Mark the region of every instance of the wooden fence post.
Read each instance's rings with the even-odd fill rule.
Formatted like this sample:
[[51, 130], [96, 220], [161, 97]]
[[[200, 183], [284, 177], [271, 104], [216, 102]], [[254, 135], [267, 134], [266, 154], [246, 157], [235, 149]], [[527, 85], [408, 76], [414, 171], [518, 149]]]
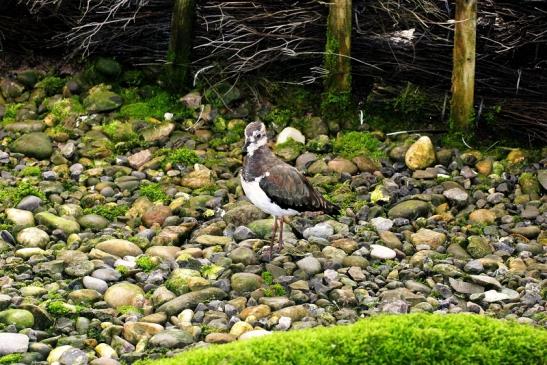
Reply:
[[171, 29], [170, 42], [167, 60], [168, 64], [167, 82], [170, 88], [174, 91], [181, 91], [185, 88], [190, 66], [190, 60], [192, 45], [192, 29], [195, 6], [195, 0], [174, 0], [174, 5], [171, 23]]
[[324, 91], [322, 103], [322, 112], [323, 116], [329, 124], [329, 129], [334, 132], [340, 128], [340, 118], [347, 118], [349, 113], [351, 102], [351, 42], [352, 20], [352, 0], [331, 0], [327, 24], [327, 34], [324, 60], [324, 64], [327, 74], [324, 85]]
[[474, 120], [474, 95], [475, 73], [476, 35], [477, 9], [477, 0], [456, 0], [455, 27], [453, 55], [452, 96], [451, 107], [450, 126], [453, 131], [469, 132], [473, 126]]

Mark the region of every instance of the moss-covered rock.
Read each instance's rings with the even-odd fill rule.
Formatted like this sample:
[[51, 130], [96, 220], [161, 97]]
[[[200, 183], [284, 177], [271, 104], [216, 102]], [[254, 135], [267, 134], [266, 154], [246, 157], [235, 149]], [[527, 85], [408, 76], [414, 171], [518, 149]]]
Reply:
[[25, 156], [34, 157], [38, 159], [48, 159], [52, 155], [53, 151], [52, 143], [48, 136], [44, 133], [38, 132], [23, 135], [13, 142], [10, 148], [14, 152], [21, 153], [25, 155]]
[[84, 100], [84, 105], [88, 113], [96, 113], [107, 112], [115, 110], [119, 108], [123, 104], [123, 100], [121, 96], [111, 91], [109, 86], [104, 84], [100, 84], [90, 89], [88, 96]]

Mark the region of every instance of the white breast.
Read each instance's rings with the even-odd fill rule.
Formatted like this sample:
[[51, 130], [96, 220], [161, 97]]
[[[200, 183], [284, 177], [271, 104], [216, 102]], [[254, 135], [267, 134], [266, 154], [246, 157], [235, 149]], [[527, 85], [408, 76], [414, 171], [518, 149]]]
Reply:
[[245, 181], [240, 175], [242, 187], [248, 199], [257, 207], [263, 211], [269, 214], [277, 217], [286, 216], [290, 216], [298, 214], [298, 212], [292, 209], [284, 209], [279, 206], [271, 201], [271, 200], [262, 189], [259, 184], [263, 176], [259, 177], [250, 182]]

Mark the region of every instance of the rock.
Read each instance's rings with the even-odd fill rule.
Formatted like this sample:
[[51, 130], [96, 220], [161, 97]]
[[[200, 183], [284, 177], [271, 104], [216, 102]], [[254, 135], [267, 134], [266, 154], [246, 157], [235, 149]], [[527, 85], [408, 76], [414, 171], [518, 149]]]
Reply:
[[35, 225], [34, 217], [32, 212], [24, 210], [18, 209], [10, 208], [5, 210], [7, 220], [11, 222], [15, 225], [21, 228], [27, 227], [31, 227]]
[[466, 203], [469, 197], [469, 196], [466, 191], [463, 190], [459, 188], [453, 188], [446, 190], [442, 193], [446, 198], [458, 204], [462, 205]]
[[405, 162], [408, 168], [415, 170], [424, 169], [430, 166], [434, 163], [436, 159], [435, 150], [430, 138], [426, 136], [422, 136], [415, 142], [410, 146], [405, 155]]
[[191, 109], [196, 109], [200, 107], [202, 98], [201, 94], [197, 91], [193, 91], [189, 93], [180, 98], [180, 101], [187, 107]]
[[233, 263], [241, 263], [247, 266], [248, 265], [256, 264], [257, 262], [257, 258], [254, 252], [250, 249], [246, 247], [239, 247], [230, 252], [229, 257], [230, 258], [231, 258]]
[[112, 111], [119, 108], [123, 103], [123, 99], [117, 94], [111, 91], [110, 92], [110, 87], [103, 84], [94, 86], [90, 89], [87, 97], [83, 101], [84, 106], [88, 113], [96, 113], [107, 112]]
[[167, 138], [172, 133], [175, 128], [175, 123], [164, 123], [162, 124], [147, 128], [141, 131], [143, 137], [146, 142], [154, 142], [163, 140]]
[[149, 340], [150, 338], [164, 330], [163, 326], [158, 324], [142, 322], [126, 322], [123, 326], [123, 338], [133, 344], [137, 344], [140, 340]]
[[208, 343], [219, 344], [223, 344], [235, 341], [236, 337], [231, 334], [227, 333], [209, 333], [205, 338], [205, 342]]
[[393, 249], [380, 245], [374, 244], [372, 245], [371, 246], [371, 252], [370, 254], [372, 258], [379, 259], [393, 259], [396, 257], [396, 253]]
[[525, 154], [522, 150], [518, 149], [514, 149], [509, 152], [509, 153], [506, 158], [508, 163], [511, 164], [517, 164], [523, 162], [526, 158]]
[[172, 215], [172, 211], [169, 207], [161, 205], [153, 205], [143, 214], [142, 219], [143, 224], [147, 227], [151, 227], [156, 224], [161, 226], [165, 221], [166, 218]]
[[8, 309], [0, 312], [0, 323], [3, 323], [7, 325], [13, 324], [18, 329], [31, 328], [34, 324], [34, 317], [30, 311], [21, 309]]
[[428, 203], [420, 200], [409, 200], [399, 203], [393, 207], [388, 211], [388, 215], [390, 219], [400, 218], [415, 219], [419, 217], [426, 217], [430, 212], [430, 207]]
[[100, 357], [103, 358], [116, 358], [118, 357], [116, 351], [110, 346], [104, 343], [100, 343], [102, 344], [98, 344], [95, 348], [95, 350]]
[[122, 70], [121, 65], [115, 60], [111, 58], [99, 57], [95, 62], [95, 70], [105, 76], [109, 78], [117, 78], [121, 74]]
[[538, 170], [537, 175], [537, 177], [538, 181], [545, 191], [546, 189], [547, 191], [547, 170]]
[[0, 91], [3, 96], [7, 99], [15, 99], [19, 97], [24, 91], [24, 86], [14, 81], [7, 79], [2, 79], [0, 82]]
[[171, 349], [174, 348], [183, 348], [193, 343], [193, 336], [187, 332], [182, 330], [176, 329], [168, 329], [160, 332], [154, 335], [150, 338], [149, 343], [151, 346]]
[[176, 298], [171, 300], [160, 306], [157, 310], [159, 312], [164, 312], [168, 315], [175, 315], [179, 313], [185, 309], [192, 309], [200, 303], [208, 302], [209, 301], [219, 299], [224, 299], [227, 295], [223, 290], [213, 287], [208, 288], [197, 291], [184, 294]]
[[474, 284], [462, 281], [463, 280], [454, 279], [451, 277], [449, 277], [449, 282], [451, 286], [456, 292], [464, 294], [473, 294], [480, 293], [484, 292], [484, 288], [481, 286]]
[[527, 226], [525, 227], [516, 227], [511, 230], [512, 233], [524, 236], [524, 237], [532, 239], [537, 237], [540, 234], [541, 230], [538, 226]]
[[95, 214], [88, 214], [83, 216], [78, 219], [78, 222], [82, 228], [86, 229], [90, 229], [94, 231], [98, 231], [108, 227], [108, 226], [110, 222], [105, 218], [99, 215]]
[[470, 279], [477, 284], [483, 286], [492, 286], [498, 289], [501, 289], [502, 287], [501, 283], [497, 280], [487, 275], [470, 275]]
[[50, 239], [48, 234], [42, 230], [35, 227], [31, 227], [21, 230], [17, 235], [17, 242], [26, 247], [33, 247], [46, 248], [47, 244], [48, 244]]
[[50, 364], [58, 363], [59, 360], [63, 353], [68, 350], [73, 348], [72, 346], [68, 345], [63, 345], [55, 348], [50, 352], [47, 358], [47, 362]]
[[65, 351], [62, 354], [59, 358], [59, 363], [62, 365], [87, 365], [88, 361], [87, 354], [83, 351], [79, 349], [75, 348], [70, 348]]
[[0, 333], [0, 356], [15, 353], [22, 353], [27, 352], [29, 344], [29, 338], [27, 335], [15, 333]]
[[30, 195], [25, 197], [18, 203], [17, 208], [18, 209], [33, 211], [33, 212], [40, 207], [42, 201], [39, 197], [32, 195]]
[[52, 144], [48, 136], [44, 133], [38, 132], [31, 133], [25, 134], [13, 142], [10, 147], [11, 151], [23, 154], [29, 157], [34, 157], [41, 160], [48, 159], [52, 155], [53, 151]]
[[430, 247], [430, 249], [436, 250], [436, 249], [444, 244], [446, 240], [446, 236], [444, 233], [440, 233], [432, 230], [422, 228], [418, 232], [411, 235], [411, 242], [416, 246], [422, 245], [426, 245]]
[[357, 156], [352, 159], [352, 161], [357, 167], [360, 172], [365, 172], [374, 173], [375, 171], [379, 171], [381, 167], [380, 163], [366, 156]]
[[59, 229], [65, 233], [68, 234], [76, 233], [80, 232], [80, 227], [77, 222], [67, 218], [55, 216], [54, 214], [47, 212], [39, 212], [35, 217], [39, 223], [44, 225], [52, 229]]
[[260, 337], [271, 334], [271, 332], [263, 329], [258, 329], [256, 330], [252, 330], [244, 333], [240, 335], [239, 340], [244, 340], [253, 338]]
[[248, 317], [252, 316], [257, 320], [264, 318], [270, 315], [271, 311], [269, 306], [267, 305], [261, 304], [259, 305], [245, 308], [240, 314], [239, 316], [242, 320], [246, 320]]
[[348, 160], [343, 158], [338, 157], [334, 159], [330, 161], [329, 161], [327, 165], [329, 170], [338, 173], [347, 173], [351, 175], [355, 174], [358, 170], [357, 166], [352, 162]]
[[386, 247], [388, 247], [392, 249], [402, 249], [403, 246], [401, 242], [397, 236], [392, 232], [388, 231], [379, 231], [378, 233], [380, 238]]
[[470, 213], [469, 218], [470, 221], [475, 223], [484, 224], [494, 224], [496, 219], [496, 217], [495, 213], [487, 209], [477, 209]]
[[103, 280], [89, 276], [85, 276], [82, 280], [84, 287], [88, 289], [92, 289], [100, 293], [105, 293], [108, 288], [108, 284]]
[[228, 245], [233, 242], [232, 238], [224, 236], [218, 236], [206, 234], [196, 237], [194, 240], [195, 243], [206, 246], [215, 246], [217, 245], [224, 246]]
[[327, 223], [322, 222], [312, 227], [305, 229], [303, 233], [304, 238], [309, 239], [309, 237], [316, 237], [325, 239], [329, 239], [334, 233], [334, 228], [330, 225]]
[[193, 189], [197, 189], [211, 185], [214, 182], [211, 170], [204, 168], [205, 169], [200, 169], [192, 171], [187, 175], [181, 179], [181, 185], [185, 187]]
[[493, 252], [492, 248], [488, 241], [485, 237], [477, 236], [469, 236], [468, 241], [467, 252], [474, 258], [481, 258], [490, 254]]
[[505, 301], [509, 299], [509, 297], [507, 294], [500, 292], [495, 291], [497, 290], [491, 290], [484, 292], [484, 296], [483, 300], [487, 303], [493, 303], [498, 302]]
[[127, 282], [123, 282], [115, 284], [108, 288], [104, 294], [104, 301], [113, 308], [117, 308], [123, 306], [127, 306], [129, 305], [139, 307], [144, 303], [144, 291], [138, 286], [134, 284]]
[[377, 232], [384, 231], [389, 231], [393, 226], [393, 222], [391, 219], [387, 219], [383, 217], [377, 217], [370, 220], [370, 224], [374, 227]]
[[152, 152], [148, 149], [146, 149], [138, 152], [129, 156], [128, 159], [129, 164], [132, 168], [136, 169], [140, 169], [145, 163], [149, 162], [152, 158]]
[[291, 139], [296, 142], [303, 144], [305, 144], [305, 137], [299, 130], [292, 127], [285, 127], [278, 136], [277, 138], [276, 145], [279, 145], [287, 142]]
[[249, 273], [237, 273], [232, 275], [231, 280], [231, 286], [234, 291], [241, 293], [251, 292], [261, 287], [263, 283], [263, 279], [259, 276], [255, 274]]
[[112, 255], [120, 257], [129, 256], [138, 256], [143, 254], [142, 250], [135, 244], [129, 241], [120, 239], [113, 239], [105, 241], [99, 243], [94, 247], [99, 250], [100, 250]]
[[[250, 223], [254, 221], [261, 220], [267, 216], [265, 213], [255, 206], [251, 204], [243, 204], [236, 207], [227, 211], [223, 217], [224, 221], [228, 224], [232, 224], [235, 226], [246, 226]], [[270, 225], [270, 229], [272, 228]]]
[[286, 317], [290, 318], [294, 322], [302, 320], [305, 317], [309, 316], [309, 310], [303, 305], [295, 305], [297, 306], [292, 306], [280, 309], [272, 313], [272, 317], [278, 317], [276, 318]]
[[236, 337], [238, 337], [245, 333], [253, 330], [253, 326], [246, 322], [241, 321], [235, 323], [230, 330], [230, 334]]
[[320, 272], [321, 270], [321, 264], [318, 259], [312, 256], [308, 256], [296, 262], [297, 265], [299, 269], [303, 271], [307, 274], [310, 275], [314, 275]]

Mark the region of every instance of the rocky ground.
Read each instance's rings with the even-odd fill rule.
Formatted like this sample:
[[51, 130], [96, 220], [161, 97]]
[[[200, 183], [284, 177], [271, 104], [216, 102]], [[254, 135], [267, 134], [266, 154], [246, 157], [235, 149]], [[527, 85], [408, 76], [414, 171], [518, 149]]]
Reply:
[[341, 217], [303, 216], [287, 220], [285, 249], [268, 259], [272, 220], [244, 199], [237, 174], [241, 164], [242, 130], [249, 119], [249, 107], [234, 88], [228, 91], [222, 104], [207, 104], [201, 93], [195, 91], [175, 101], [159, 89], [141, 85], [136, 73], [122, 72], [117, 64], [105, 59], [83, 74], [59, 80], [33, 71], [18, 72], [0, 79], [0, 142], [0, 364], [118, 364], [171, 353], [189, 346], [229, 342], [280, 331], [355, 322], [360, 317], [381, 313], [435, 312], [448, 313], [469, 312], [546, 326], [547, 161], [517, 149], [486, 152], [435, 147], [428, 137], [404, 134], [388, 138], [381, 132], [352, 132], [330, 139], [320, 118], [308, 116], [298, 129], [285, 128], [283, 112], [268, 105], [261, 115], [269, 122], [272, 145], [278, 155], [299, 167], [326, 196], [344, 208]]

